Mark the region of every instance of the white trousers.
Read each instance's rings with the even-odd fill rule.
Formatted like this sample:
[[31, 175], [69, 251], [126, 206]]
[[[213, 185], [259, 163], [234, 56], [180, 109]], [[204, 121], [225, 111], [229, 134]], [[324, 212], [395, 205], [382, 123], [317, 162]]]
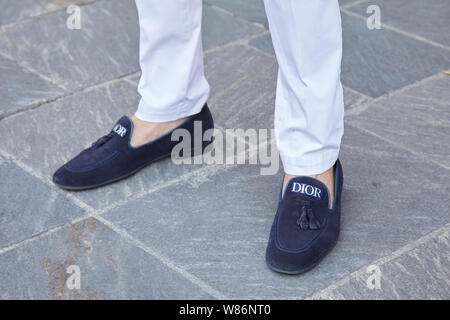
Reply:
[[[275, 127], [278, 147], [285, 172], [294, 175], [311, 175], [321, 173], [332, 167], [338, 157], [343, 128], [344, 103], [340, 74], [342, 51], [342, 36], [341, 21], [338, 0], [265, 0], [265, 6], [279, 67], [275, 111]], [[142, 73], [138, 90], [142, 97], [136, 114], [139, 119], [151, 122], [162, 122], [174, 120], [198, 113], [208, 98], [210, 89], [204, 74], [203, 54], [201, 33], [202, 15], [202, 0], [136, 0], [140, 25], [140, 62]]]

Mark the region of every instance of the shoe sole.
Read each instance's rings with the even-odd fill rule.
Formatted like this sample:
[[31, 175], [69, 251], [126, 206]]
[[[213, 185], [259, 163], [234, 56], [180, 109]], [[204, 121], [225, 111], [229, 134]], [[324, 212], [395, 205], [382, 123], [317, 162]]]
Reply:
[[275, 267], [270, 264], [266, 258], [266, 263], [269, 268], [274, 271], [278, 273], [290, 275], [297, 275], [305, 273], [311, 270], [317, 266], [327, 255], [334, 248], [337, 243], [338, 242], [334, 242], [334, 243], [328, 251], [324, 254], [315, 262], [311, 265], [305, 268], [298, 270], [290, 271], [292, 270], [283, 270]]
[[[67, 186], [56, 183], [53, 180], [53, 183], [62, 189], [72, 191], [80, 191], [93, 189], [114, 183], [127, 178], [135, 174], [146, 167], [150, 165], [163, 159], [168, 158], [171, 156], [171, 152], [170, 154], [162, 156], [153, 160], [150, 162], [138, 168], [131, 172], [119, 177], [103, 182], [98, 184], [79, 187]], [[204, 154], [205, 149], [213, 143], [215, 141], [211, 141], [211, 142], [203, 147], [203, 150], [201, 154], [202, 154]], [[195, 155], [195, 154], [191, 156], [193, 157], [198, 156], [199, 154]]]
[[135, 174], [144, 168], [156, 162], [166, 158], [170, 157], [170, 154], [169, 154], [156, 159], [138, 168], [131, 172], [119, 177], [103, 182], [98, 184], [79, 187], [67, 186], [59, 184], [54, 182], [54, 184], [61, 188], [65, 190], [75, 191], [79, 191], [92, 189], [114, 183], [127, 178]]

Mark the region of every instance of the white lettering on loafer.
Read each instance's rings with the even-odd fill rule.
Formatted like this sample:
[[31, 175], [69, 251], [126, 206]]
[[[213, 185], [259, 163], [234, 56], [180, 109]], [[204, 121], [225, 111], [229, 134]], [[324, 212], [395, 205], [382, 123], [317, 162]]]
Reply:
[[118, 124], [114, 127], [113, 131], [117, 133], [119, 136], [124, 137], [127, 131], [127, 129], [121, 125], [119, 124]]
[[291, 191], [294, 192], [304, 194], [320, 199], [322, 198], [321, 191], [322, 191], [320, 188], [311, 186], [311, 185], [295, 182], [294, 181], [293, 186]]

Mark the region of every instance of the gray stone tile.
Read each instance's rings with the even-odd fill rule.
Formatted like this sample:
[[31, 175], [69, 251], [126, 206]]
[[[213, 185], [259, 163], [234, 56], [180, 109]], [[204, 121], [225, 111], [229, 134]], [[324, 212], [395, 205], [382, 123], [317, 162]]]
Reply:
[[10, 114], [27, 108], [54, 98], [63, 94], [63, 90], [55, 85], [50, 83], [36, 75], [26, 71], [15, 63], [0, 57], [0, 74], [2, 75], [0, 78], [0, 94], [1, 98], [0, 103], [0, 119]]
[[[7, 299], [163, 299], [207, 299], [211, 297], [192, 283], [171, 270], [141, 249], [136, 247], [94, 219], [90, 219], [42, 236], [18, 248], [0, 255], [0, 298]], [[80, 280], [81, 288], [70, 290], [66, 285], [69, 275], [66, 268], [73, 265], [80, 267]]]
[[342, 13], [344, 47], [342, 69], [342, 78], [343, 84], [368, 96], [377, 97], [423, 79], [440, 71], [450, 68], [450, 56], [447, 50], [438, 48], [385, 29], [377, 30], [369, 30], [366, 25], [366, 21]]
[[[78, 89], [119, 77], [139, 70], [138, 59], [138, 26], [136, 9], [133, 0], [110, 0], [95, 3], [83, 7], [83, 24], [81, 30], [70, 30], [66, 28], [66, 23], [67, 16], [65, 12], [60, 12], [47, 16], [43, 19], [36, 19], [4, 28], [0, 36], [0, 50], [47, 76], [70, 90]], [[264, 29], [207, 6], [204, 7], [204, 21], [203, 38], [205, 51], [213, 48], [260, 32]], [[104, 35], [114, 34], [114, 42]]]
[[263, 0], [244, 0], [246, 1], [238, 0], [205, 0], [204, 3], [216, 6], [226, 10], [234, 15], [249, 21], [252, 22], [258, 23], [265, 26], [267, 29], [268, 24], [265, 12]]
[[[41, 174], [49, 176], [61, 165], [97, 139], [108, 132], [116, 121], [124, 114], [131, 114], [135, 111], [139, 98], [133, 85], [125, 81], [118, 81], [107, 86], [76, 94], [54, 102], [38, 109], [6, 119], [2, 124], [0, 131], [4, 134], [9, 136], [0, 147], [19, 158], [28, 165]], [[117, 185], [81, 193], [77, 193], [79, 197], [95, 208], [102, 208], [116, 201], [143, 190], [156, 183], [168, 178], [165, 174], [167, 165], [171, 169], [172, 177], [180, 174], [181, 166], [170, 165], [171, 161], [152, 165], [151, 173], [144, 169], [144, 175], [138, 175], [131, 181], [127, 180]], [[19, 126], [20, 121], [27, 121], [28, 126]], [[14, 145], [14, 139], [18, 144]]]
[[350, 110], [355, 107], [365, 103], [371, 100], [371, 98], [349, 88], [344, 88], [344, 100], [345, 110]]
[[[235, 15], [248, 21], [258, 23], [262, 25], [268, 29], [268, 23], [267, 19], [263, 0], [244, 0], [246, 1], [238, 0], [205, 0], [204, 3], [219, 7]], [[339, 0], [340, 5], [346, 5], [357, 2], [356, 0]]]
[[[90, 90], [77, 93], [23, 114], [18, 115], [4, 120], [0, 129], [2, 136], [6, 137], [0, 144], [1, 148], [18, 157], [24, 162], [38, 172], [49, 177], [57, 168], [101, 136], [107, 133], [118, 119], [124, 114], [134, 114], [139, 98], [136, 92], [137, 82], [137, 76], [131, 76], [130, 81], [122, 80]], [[128, 198], [133, 195], [139, 194], [181, 175], [201, 168], [201, 165], [175, 165], [169, 159], [154, 164], [150, 166], [131, 178], [104, 188], [77, 193], [77, 197], [96, 209], [102, 209], [114, 203]], [[213, 88], [213, 102], [215, 92], [221, 92], [247, 74], [255, 73], [272, 59], [243, 46], [233, 46], [217, 52], [212, 52], [206, 55], [206, 71]], [[214, 114], [219, 106], [212, 102], [211, 107]], [[27, 126], [20, 125], [23, 121], [27, 122]]]
[[203, 46], [206, 51], [215, 47], [223, 45], [229, 42], [236, 41], [265, 31], [265, 29], [240, 19], [209, 6], [203, 6], [203, 27], [202, 31], [203, 41]]
[[[264, 259], [265, 247], [276, 208], [281, 175], [260, 176], [258, 166], [239, 166], [228, 172], [219, 174], [199, 185], [191, 186], [186, 183], [180, 183], [113, 210], [104, 216], [145, 243], [150, 244], [190, 272], [230, 297], [249, 298], [304, 298], [366, 264], [391, 252], [449, 221], [447, 210], [450, 201], [447, 196], [448, 191], [443, 186], [449, 185], [450, 177], [440, 174], [436, 166], [427, 164], [406, 152], [398, 150], [380, 140], [351, 129], [347, 128], [341, 155], [346, 179], [343, 203], [342, 233], [337, 247], [317, 268], [302, 276], [293, 277], [280, 275], [270, 271], [265, 265]], [[421, 198], [428, 201], [415, 202], [419, 189]]]
[[381, 19], [384, 24], [398, 28], [405, 31], [442, 44], [450, 47], [450, 23], [449, 19], [450, 15], [450, 7], [447, 0], [430, 0], [426, 1], [416, 0], [398, 0], [394, 1], [384, 0], [373, 0], [368, 3], [364, 3], [349, 9], [363, 16], [368, 16], [366, 12], [368, 5], [378, 5], [381, 10]]
[[448, 283], [450, 276], [450, 262], [449, 255], [450, 251], [449, 240], [449, 229], [421, 244], [415, 248], [387, 262], [380, 265], [376, 264], [380, 269], [381, 275], [379, 289], [368, 290], [367, 283], [371, 274], [367, 272], [359, 273], [352, 277], [348, 281], [334, 289], [320, 293], [314, 298], [323, 299], [416, 299], [422, 300], [437, 299], [449, 300], [450, 296], [450, 287]]
[[[357, 105], [361, 104], [368, 101], [368, 97], [348, 88], [344, 88], [344, 98], [346, 111], [350, 109]], [[254, 39], [249, 42], [249, 45], [275, 57], [275, 53], [273, 48], [272, 41], [270, 34], [266, 34], [268, 35], [263, 35]]]
[[[219, 7], [226, 10], [234, 15], [235, 15], [249, 21], [261, 24], [268, 28], [268, 23], [264, 6], [264, 0], [244, 0], [246, 1], [238, 0], [204, 0], [204, 3]], [[341, 6], [351, 4], [356, 2], [358, 0], [339, 0], [339, 3]]]
[[[342, 67], [342, 80], [345, 85], [368, 96], [376, 97], [415, 82], [442, 70], [448, 69], [450, 65], [450, 56], [446, 50], [434, 47], [387, 30], [369, 30], [364, 21], [342, 13], [344, 48]], [[249, 41], [249, 45], [275, 56], [270, 35], [263, 35]], [[361, 7], [368, 7], [362, 3]], [[388, 4], [398, 3], [392, 1]], [[404, 13], [400, 9], [399, 14]], [[397, 44], [392, 47], [392, 43]]]
[[0, 0], [0, 8], [3, 8], [0, 12], [0, 26], [20, 21], [27, 18], [35, 17], [51, 12], [64, 9], [72, 4], [79, 5], [89, 3], [97, 0], [60, 0], [56, 1], [52, 0], [22, 0], [18, 1], [4, 0]]
[[[274, 63], [274, 59], [263, 54], [252, 48], [238, 44], [223, 48], [223, 50], [214, 51], [206, 53], [204, 60], [206, 76], [211, 88], [210, 102], [214, 100], [216, 96], [224, 93], [228, 89], [245, 77], [260, 72], [262, 68], [272, 65]], [[128, 81], [133, 84], [136, 89], [140, 79], [140, 73], [126, 78]], [[215, 108], [214, 103], [210, 103], [210, 107]]]
[[58, 192], [36, 178], [27, 173], [11, 162], [5, 159], [0, 156], [0, 175], [2, 182], [0, 185], [0, 248], [11, 245], [32, 237], [44, 231], [61, 225], [80, 217], [86, 213], [68, 200], [63, 194]]
[[[358, 1], [360, 0], [339, 0], [340, 7], [341, 6], [343, 6], [350, 5], [357, 2]], [[366, 0], [368, 1], [370, 0]]]
[[10, 0], [0, 0], [0, 8], [3, 8], [0, 11], [0, 26], [6, 24], [21, 20], [28, 17], [35, 16], [39, 15], [43, 13], [43, 9], [37, 0], [30, 0], [14, 1], [14, 5]]
[[[124, 114], [129, 114], [134, 111], [139, 100], [137, 94], [131, 84], [125, 81], [116, 81], [107, 85], [84, 91], [59, 99], [53, 102], [27, 112], [11, 116], [3, 120], [0, 129], [1, 134], [4, 138], [0, 144], [0, 148], [18, 158], [37, 172], [44, 175], [50, 175], [59, 165], [73, 157], [77, 153], [108, 132], [117, 120]], [[20, 123], [28, 123], [25, 127]]]
[[450, 152], [447, 144], [450, 139], [450, 90], [450, 77], [443, 75], [435, 79], [391, 97], [384, 98], [380, 100], [359, 115], [348, 117], [349, 123], [376, 133], [381, 136], [401, 145], [443, 165], [450, 169]]
[[[121, 80], [93, 89], [71, 95], [36, 109], [4, 119], [0, 128], [0, 135], [5, 138], [0, 142], [0, 148], [18, 158], [24, 163], [40, 174], [50, 177], [57, 168], [70, 159], [110, 130], [114, 124], [122, 115], [134, 113], [139, 100], [134, 85], [125, 80]], [[191, 171], [199, 169], [203, 166], [197, 164], [187, 165], [177, 165], [168, 159], [151, 165], [133, 177], [103, 188], [76, 193], [76, 196], [95, 209], [103, 209], [119, 201], [127, 200], [133, 195], [140, 194]], [[209, 174], [209, 169], [213, 171], [221, 169], [210, 167], [205, 174]], [[22, 125], [26, 121], [26, 126]]]
[[82, 8], [82, 30], [71, 30], [66, 27], [67, 14], [64, 10], [48, 15], [41, 19], [33, 19], [4, 27], [0, 35], [0, 51], [29, 66], [70, 90], [78, 89], [119, 77], [139, 70], [138, 61], [138, 24], [136, 7], [133, 0], [107, 0], [87, 5]]
[[[344, 136], [341, 157], [345, 176], [343, 201], [344, 207], [342, 223], [343, 227], [341, 240], [342, 244], [359, 239], [360, 252], [354, 250], [354, 254], [370, 255], [378, 254], [382, 256], [438, 228], [450, 221], [446, 207], [450, 204], [450, 199], [443, 195], [449, 191], [449, 176], [441, 174], [442, 169], [391, 145], [381, 140], [347, 126]], [[357, 258], [357, 255], [349, 254], [349, 259]], [[417, 201], [418, 197], [427, 201]]]
[[137, 88], [137, 84], [138, 86], [141, 75], [141, 72], [139, 72], [135, 75], [127, 77], [128, 81], [133, 84], [136, 85], [136, 90]]
[[257, 129], [264, 128], [273, 128], [276, 87], [276, 78], [278, 67], [274, 58], [271, 63], [258, 70], [258, 73], [252, 74], [240, 81], [224, 92], [215, 97], [211, 101], [212, 109], [215, 120], [219, 125], [225, 128], [240, 128], [244, 129], [253, 128]]
[[[273, 58], [267, 56], [252, 48], [239, 44], [227, 47], [222, 50], [212, 51], [205, 54], [204, 62], [205, 66], [205, 73], [208, 81], [211, 87], [211, 98], [214, 99], [214, 97], [227, 89], [235, 83], [235, 82], [249, 74], [254, 74], [261, 70], [261, 68], [271, 64], [273, 64]], [[140, 73], [127, 79], [137, 86], [140, 78]]]
[[[80, 5], [87, 4], [100, 0], [55, 0], [35, 0], [38, 1], [45, 12], [51, 12], [64, 9], [71, 5]], [[108, 1], [106, 0], [101, 0], [104, 1]]]
[[260, 36], [253, 39], [249, 41], [249, 45], [259, 49], [260, 50], [264, 51], [266, 53], [271, 55], [275, 57], [275, 52], [273, 46], [272, 39], [270, 34], [266, 34], [261, 36]]

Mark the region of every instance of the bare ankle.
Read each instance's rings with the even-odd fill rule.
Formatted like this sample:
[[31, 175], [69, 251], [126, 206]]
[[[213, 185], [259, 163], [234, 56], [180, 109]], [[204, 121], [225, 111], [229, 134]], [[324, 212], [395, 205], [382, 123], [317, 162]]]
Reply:
[[333, 165], [333, 167], [329, 169], [323, 173], [317, 175], [313, 175], [313, 179], [314, 178], [320, 181], [326, 185], [328, 189], [329, 193], [330, 200], [329, 201], [331, 205], [332, 208], [334, 203], [335, 185], [335, 168]]
[[133, 122], [133, 133], [130, 142], [132, 146], [136, 147], [154, 140], [163, 135], [169, 132], [184, 122], [187, 118], [187, 117], [172, 121], [164, 122], [147, 122], [140, 119], [133, 115], [131, 119]]

